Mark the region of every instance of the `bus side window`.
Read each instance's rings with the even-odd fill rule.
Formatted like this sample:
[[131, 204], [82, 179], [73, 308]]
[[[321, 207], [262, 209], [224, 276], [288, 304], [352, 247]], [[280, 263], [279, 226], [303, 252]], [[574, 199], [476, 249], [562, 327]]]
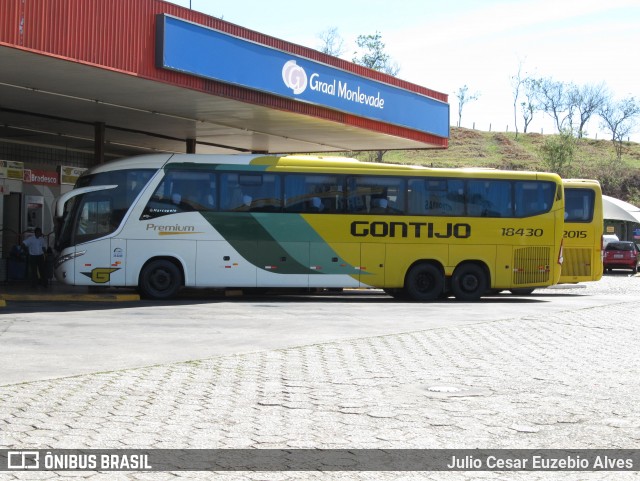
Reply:
[[477, 217], [512, 217], [511, 182], [507, 181], [493, 180], [471, 180], [467, 182], [467, 215]]
[[188, 197], [194, 208], [199, 211], [211, 211], [216, 209], [216, 183], [214, 174], [207, 175], [195, 182], [189, 192]]
[[412, 215], [421, 215], [425, 214], [425, 202], [426, 198], [425, 183], [425, 179], [409, 179], [408, 184], [408, 213]]
[[215, 174], [207, 172], [181, 171], [169, 171], [151, 197], [141, 217], [143, 219], [148, 219], [180, 212], [199, 211], [209, 211], [215, 209]]
[[410, 195], [409, 204], [411, 213], [423, 215], [443, 216], [464, 215], [464, 184], [463, 180], [442, 178], [432, 178], [428, 179], [410, 180]]
[[261, 212], [277, 212], [281, 210], [280, 176], [273, 174], [251, 173], [225, 173], [220, 175], [220, 194], [221, 210], [240, 212], [244, 211]]
[[[260, 174], [261, 178], [260, 184], [256, 186], [252, 186], [246, 194], [252, 197], [250, 208], [251, 212], [275, 212], [280, 211], [281, 207], [280, 192], [280, 176], [273, 174]], [[247, 200], [245, 197], [245, 204]]]
[[348, 212], [353, 213], [359, 213], [367, 211], [366, 205], [366, 201], [364, 196], [354, 195], [349, 195], [347, 202], [347, 208]]
[[406, 188], [405, 179], [400, 177], [374, 176], [357, 176], [348, 179], [348, 202], [347, 207], [349, 212], [364, 212], [372, 214], [403, 214], [405, 210], [405, 194]]
[[177, 213], [179, 210], [172, 196], [170, 189], [171, 181], [169, 176], [166, 176], [158, 186], [149, 200], [142, 213], [140, 219], [142, 220], [151, 219], [172, 214]]
[[446, 179], [435, 179], [433, 180], [425, 180], [426, 196], [424, 204], [425, 212], [428, 215], [446, 215], [452, 213], [452, 208], [448, 200], [448, 191], [449, 181]]
[[224, 211], [248, 211], [250, 207], [253, 198], [248, 192], [248, 185], [246, 189], [241, 186], [238, 173], [224, 173], [220, 175], [220, 208]]
[[309, 175], [293, 174], [285, 175], [285, 212], [313, 213], [332, 213], [341, 211], [343, 190], [342, 185], [342, 177], [334, 175], [313, 174]]
[[538, 181], [515, 181], [515, 217], [526, 217], [541, 214], [548, 211], [553, 204], [555, 193], [555, 186], [552, 182]]
[[303, 212], [305, 207], [306, 195], [305, 175], [285, 175], [285, 183], [284, 208], [286, 212]]

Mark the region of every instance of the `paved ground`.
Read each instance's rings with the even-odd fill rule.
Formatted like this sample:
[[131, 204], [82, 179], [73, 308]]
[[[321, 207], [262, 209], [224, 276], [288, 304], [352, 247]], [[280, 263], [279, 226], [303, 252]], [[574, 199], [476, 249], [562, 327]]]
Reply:
[[[403, 333], [445, 327], [459, 327], [466, 324], [512, 319], [515, 311], [519, 317], [549, 315], [572, 310], [620, 303], [621, 297], [601, 287], [583, 285], [581, 289], [549, 289], [525, 297], [506, 294], [489, 297], [470, 305], [452, 300], [423, 304], [395, 302], [381, 291], [350, 291], [337, 295], [307, 296], [256, 296], [228, 298], [217, 293], [198, 291], [185, 292], [181, 299], [172, 302], [114, 301], [115, 293], [91, 294], [100, 299], [109, 294], [113, 299], [87, 301], [87, 295], [57, 288], [32, 294], [15, 293], [22, 301], [9, 300], [7, 306], [0, 311], [0, 363], [5, 368], [0, 385], [185, 361], [327, 342]], [[45, 302], [33, 300], [33, 296], [44, 296]]]
[[[607, 276], [584, 297], [584, 308], [577, 304], [567, 310], [523, 314], [515, 303], [511, 317], [330, 341], [148, 366], [0, 386], [0, 447], [41, 448], [543, 448], [640, 448], [640, 410], [638, 373], [640, 369], [640, 325], [636, 317], [640, 278]], [[634, 473], [331, 473], [84, 473], [58, 473], [62, 478], [111, 479], [358, 479], [588, 479], [635, 479]], [[53, 473], [0, 473], [7, 479], [50, 479]], [[451, 309], [465, 308], [469, 317], [474, 317], [475, 304], [453, 304]], [[597, 297], [609, 299], [607, 303], [588, 302]], [[313, 303], [306, 302], [305, 309], [313, 311]]]

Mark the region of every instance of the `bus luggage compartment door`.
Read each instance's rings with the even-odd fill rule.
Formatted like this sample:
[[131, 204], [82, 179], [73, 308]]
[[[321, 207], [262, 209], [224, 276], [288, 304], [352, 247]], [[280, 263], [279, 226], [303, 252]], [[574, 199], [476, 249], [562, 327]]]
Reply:
[[360, 266], [361, 256], [359, 243], [328, 243], [312, 242], [310, 245], [310, 261], [309, 265], [310, 269], [309, 282], [309, 287], [326, 288], [352, 288], [359, 287]]
[[258, 256], [255, 261], [257, 269], [257, 287], [296, 287], [307, 288], [309, 275], [309, 242], [281, 242], [261, 240], [257, 246]]
[[258, 243], [254, 241], [237, 241], [232, 245], [225, 241], [197, 241], [196, 286], [201, 287], [256, 287], [256, 265], [251, 262], [251, 256], [258, 252]]
[[385, 287], [385, 281], [386, 245], [374, 243], [362, 243], [361, 248], [360, 287]]

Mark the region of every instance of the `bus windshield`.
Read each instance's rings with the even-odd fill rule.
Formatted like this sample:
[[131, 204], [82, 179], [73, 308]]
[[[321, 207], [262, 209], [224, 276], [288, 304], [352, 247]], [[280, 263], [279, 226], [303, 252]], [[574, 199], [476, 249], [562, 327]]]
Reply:
[[593, 216], [596, 192], [592, 189], [582, 188], [571, 188], [567, 187], [565, 190], [565, 222], [590, 222], [593, 220]]
[[116, 230], [135, 199], [156, 171], [155, 169], [131, 169], [125, 170], [98, 173], [81, 177], [74, 188], [107, 185], [117, 185], [115, 188], [83, 193], [70, 199], [64, 207], [64, 214], [56, 229], [56, 250], [60, 251], [67, 247], [82, 243], [108, 235]]

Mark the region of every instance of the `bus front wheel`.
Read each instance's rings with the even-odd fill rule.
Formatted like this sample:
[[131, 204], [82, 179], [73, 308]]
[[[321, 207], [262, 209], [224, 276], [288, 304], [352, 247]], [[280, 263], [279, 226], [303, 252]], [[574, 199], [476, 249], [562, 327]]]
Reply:
[[430, 301], [439, 299], [443, 293], [444, 287], [444, 276], [440, 269], [432, 264], [426, 263], [422, 263], [414, 266], [410, 269], [406, 277], [404, 291], [409, 298], [418, 301]]
[[453, 293], [457, 300], [466, 301], [475, 301], [480, 299], [487, 291], [489, 287], [489, 282], [485, 271], [480, 265], [470, 263], [460, 265], [456, 268], [451, 279], [451, 286]]
[[173, 262], [163, 259], [157, 259], [148, 263], [143, 269], [140, 275], [139, 288], [143, 297], [153, 299], [168, 299], [174, 296], [182, 285], [182, 278], [180, 270]]

